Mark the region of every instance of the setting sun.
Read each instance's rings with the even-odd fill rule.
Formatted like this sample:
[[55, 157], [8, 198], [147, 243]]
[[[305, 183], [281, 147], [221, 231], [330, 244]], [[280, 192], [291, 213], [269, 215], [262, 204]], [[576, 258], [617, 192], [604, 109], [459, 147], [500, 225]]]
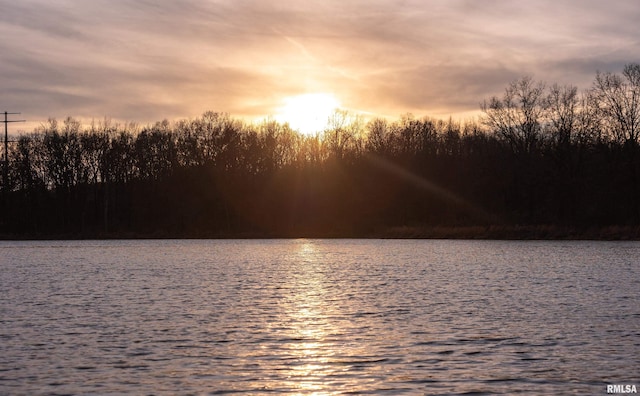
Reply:
[[334, 111], [340, 107], [340, 103], [332, 94], [324, 93], [310, 93], [285, 98], [275, 117], [276, 121], [288, 123], [292, 128], [304, 134], [312, 134], [320, 132], [327, 126], [328, 119]]

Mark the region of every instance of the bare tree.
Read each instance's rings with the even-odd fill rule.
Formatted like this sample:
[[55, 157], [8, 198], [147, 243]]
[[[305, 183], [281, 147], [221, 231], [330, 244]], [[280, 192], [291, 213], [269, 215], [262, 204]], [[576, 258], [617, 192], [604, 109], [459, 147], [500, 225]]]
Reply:
[[615, 140], [620, 143], [626, 143], [637, 144], [640, 137], [640, 64], [627, 64], [624, 68], [622, 75], [615, 74], [608, 72], [604, 73], [598, 72], [591, 91], [592, 100], [602, 120], [603, 125]]
[[566, 150], [571, 143], [578, 117], [579, 100], [577, 87], [570, 85], [560, 86], [555, 84], [549, 88], [545, 104], [547, 117], [547, 130], [553, 143], [559, 148]]
[[368, 132], [366, 142], [366, 147], [368, 151], [377, 154], [382, 154], [384, 150], [388, 147], [389, 135], [389, 126], [387, 121], [383, 118], [375, 118], [369, 122], [366, 126]]
[[328, 120], [328, 128], [324, 131], [323, 138], [324, 143], [328, 146], [329, 152], [337, 158], [342, 159], [347, 155], [356, 155], [361, 152], [363, 145], [363, 133], [364, 127], [362, 118], [356, 115], [351, 114], [345, 110], [335, 110]]
[[508, 142], [515, 153], [529, 153], [538, 147], [541, 140], [541, 132], [545, 107], [545, 100], [544, 96], [545, 86], [543, 82], [536, 82], [530, 77], [525, 77], [511, 83], [506, 89], [502, 98], [492, 97], [488, 102], [484, 101], [481, 105], [481, 109], [485, 114], [484, 123], [499, 136]]

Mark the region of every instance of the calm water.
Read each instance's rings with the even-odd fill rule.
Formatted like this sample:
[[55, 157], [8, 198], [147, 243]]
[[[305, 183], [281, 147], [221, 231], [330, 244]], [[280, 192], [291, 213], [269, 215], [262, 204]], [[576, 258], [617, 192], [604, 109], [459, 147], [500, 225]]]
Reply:
[[334, 394], [338, 393], [391, 394], [606, 394], [606, 384], [640, 384], [640, 243], [377, 240], [323, 240], [205, 241], [138, 241], [0, 242], [0, 394], [263, 394]]

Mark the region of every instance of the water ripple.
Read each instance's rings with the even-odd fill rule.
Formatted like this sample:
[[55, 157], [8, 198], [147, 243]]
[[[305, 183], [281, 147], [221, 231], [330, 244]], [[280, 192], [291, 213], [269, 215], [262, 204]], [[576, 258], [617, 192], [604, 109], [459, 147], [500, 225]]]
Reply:
[[0, 242], [3, 255], [0, 276], [0, 394], [419, 394], [603, 394], [610, 383], [638, 384], [640, 361], [640, 313], [637, 308], [640, 297], [640, 244], [599, 242], [490, 242], [444, 241], [279, 240], [275, 241], [160, 241]]

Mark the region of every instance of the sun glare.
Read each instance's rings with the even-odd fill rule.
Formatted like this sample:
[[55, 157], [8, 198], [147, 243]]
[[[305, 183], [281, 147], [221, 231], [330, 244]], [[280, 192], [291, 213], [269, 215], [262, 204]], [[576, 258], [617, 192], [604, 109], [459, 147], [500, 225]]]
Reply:
[[332, 94], [324, 93], [310, 93], [285, 98], [275, 117], [277, 121], [290, 124], [291, 128], [307, 135], [321, 132], [327, 125], [329, 117], [340, 107], [340, 103]]

